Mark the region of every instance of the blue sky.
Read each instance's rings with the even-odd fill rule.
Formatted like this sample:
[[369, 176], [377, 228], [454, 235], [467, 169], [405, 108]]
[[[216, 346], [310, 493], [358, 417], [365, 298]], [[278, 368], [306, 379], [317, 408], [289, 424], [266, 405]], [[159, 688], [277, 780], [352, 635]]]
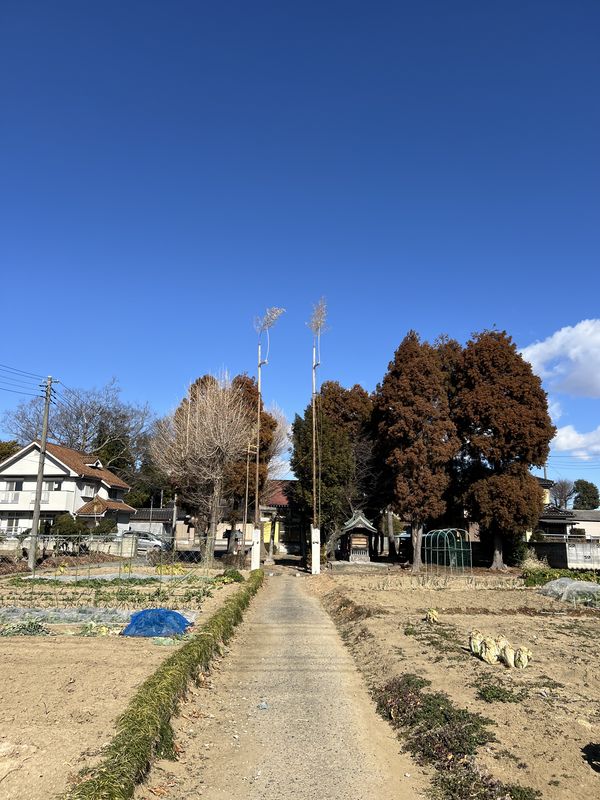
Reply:
[[[430, 339], [444, 332], [464, 342], [471, 332], [495, 325], [508, 330], [526, 353], [545, 380], [562, 434], [550, 464], [550, 477], [582, 475], [600, 482], [600, 338], [599, 277], [600, 5], [594, 0], [504, 2], [239, 2], [38, 2], [6, 0], [0, 5], [0, 256], [3, 304], [2, 363], [36, 373], [52, 373], [71, 386], [99, 385], [116, 375], [128, 400], [148, 400], [158, 413], [172, 408], [195, 376], [226, 367], [232, 372], [255, 370], [254, 317], [272, 304], [288, 310], [273, 332], [271, 363], [264, 374], [265, 395], [291, 415], [305, 406], [310, 393], [310, 334], [305, 325], [313, 303], [324, 294], [331, 309], [320, 377], [374, 388], [400, 340], [411, 327]], [[1, 390], [0, 407], [12, 407], [17, 396]]]

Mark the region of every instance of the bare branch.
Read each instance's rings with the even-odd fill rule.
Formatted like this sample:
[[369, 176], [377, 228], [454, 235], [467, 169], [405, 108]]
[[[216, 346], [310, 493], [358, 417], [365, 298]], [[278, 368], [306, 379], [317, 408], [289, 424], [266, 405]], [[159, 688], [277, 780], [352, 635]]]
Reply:
[[320, 336], [326, 329], [327, 308], [325, 298], [321, 297], [317, 304], [313, 305], [313, 313], [310, 322], [307, 324], [315, 336]]
[[[89, 454], [102, 454], [103, 463], [109, 467], [125, 455], [135, 458], [140, 440], [145, 433], [151, 420], [151, 415], [148, 405], [124, 404], [120, 398], [120, 390], [116, 381], [112, 380], [104, 387], [85, 390], [61, 387], [62, 398], [57, 396], [51, 408], [49, 422], [49, 439], [58, 443]], [[41, 437], [43, 401], [35, 397], [30, 403], [21, 402], [14, 411], [5, 412], [3, 425], [22, 445]]]
[[[152, 452], [155, 463], [171, 479], [182, 499], [198, 511], [198, 516], [207, 519], [211, 514], [211, 527], [214, 533], [216, 516], [219, 512], [226, 469], [234, 462], [244, 457], [251, 436], [254, 420], [241, 389], [232, 385], [227, 376], [211, 377], [192, 384], [187, 395], [175, 412], [158, 423], [152, 445]], [[212, 552], [208, 543], [207, 555]]]
[[285, 308], [275, 307], [267, 307], [264, 317], [255, 317], [254, 324], [255, 330], [259, 336], [260, 335], [270, 329], [285, 311]]

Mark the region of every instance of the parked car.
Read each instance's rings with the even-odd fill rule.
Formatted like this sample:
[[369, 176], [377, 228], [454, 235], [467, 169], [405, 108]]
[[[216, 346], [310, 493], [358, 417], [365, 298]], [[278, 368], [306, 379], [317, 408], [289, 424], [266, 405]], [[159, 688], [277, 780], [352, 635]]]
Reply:
[[123, 537], [137, 537], [137, 549], [138, 553], [145, 553], [152, 550], [168, 550], [168, 544], [154, 535], [146, 532], [130, 531], [123, 534]]

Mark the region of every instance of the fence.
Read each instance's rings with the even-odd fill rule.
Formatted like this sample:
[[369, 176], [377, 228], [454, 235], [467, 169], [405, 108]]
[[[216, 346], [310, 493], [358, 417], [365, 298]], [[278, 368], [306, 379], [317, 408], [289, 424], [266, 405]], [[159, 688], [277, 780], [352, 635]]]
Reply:
[[86, 535], [55, 536], [45, 535], [38, 537], [36, 577], [30, 576], [24, 552], [29, 544], [29, 536], [19, 538], [3, 537], [0, 541], [0, 606], [27, 609], [53, 608], [66, 609], [125, 609], [156, 607], [198, 608], [210, 592], [215, 578], [228, 563], [228, 559], [219, 559], [211, 566], [200, 560], [200, 552], [180, 553], [164, 543], [144, 539], [144, 535], [96, 536], [92, 532]]
[[529, 542], [528, 546], [534, 549], [538, 558], [545, 559], [550, 567], [558, 569], [600, 570], [600, 540], [585, 540], [573, 541], [566, 540], [558, 542]]
[[[206, 538], [194, 548], [181, 550], [171, 542], [145, 532], [130, 532], [98, 535], [92, 527], [88, 532], [64, 535], [53, 535], [51, 531], [37, 536], [36, 552], [36, 573], [61, 573], [67, 572], [76, 576], [87, 574], [89, 577], [93, 571], [112, 572], [119, 578], [134, 571], [152, 569], [158, 574], [176, 573], [196, 566], [206, 566]], [[27, 572], [26, 562], [31, 544], [30, 529], [20, 531], [0, 529], [0, 574]], [[246, 556], [244, 550], [237, 555], [227, 555], [226, 549], [214, 554], [219, 557], [219, 563], [231, 566], [244, 567]]]

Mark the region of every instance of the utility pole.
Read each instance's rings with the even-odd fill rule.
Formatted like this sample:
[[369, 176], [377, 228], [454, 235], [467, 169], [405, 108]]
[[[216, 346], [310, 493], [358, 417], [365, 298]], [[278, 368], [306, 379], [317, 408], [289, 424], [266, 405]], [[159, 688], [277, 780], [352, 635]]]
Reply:
[[49, 413], [52, 391], [52, 377], [48, 376], [46, 380], [42, 429], [39, 460], [33, 516], [28, 557], [28, 565], [33, 577], [35, 574], [37, 542], [37, 538], [39, 526], [41, 500], [43, 484], [44, 469], [47, 441]]
[[255, 463], [255, 502], [254, 525], [251, 556], [251, 570], [260, 569], [261, 526], [260, 521], [259, 475], [260, 469], [260, 437], [261, 415], [261, 374], [262, 366], [267, 364], [266, 360], [262, 360], [261, 347], [261, 341], [259, 335], [258, 346], [257, 373], [257, 387], [258, 391], [257, 406], [256, 450]]
[[[264, 316], [255, 320], [255, 329], [258, 335], [257, 382], [258, 395], [257, 402], [257, 422], [256, 445], [255, 476], [255, 504], [254, 527], [252, 540], [251, 563], [251, 570], [260, 568], [261, 543], [260, 494], [259, 487], [260, 459], [260, 432], [262, 392], [261, 377], [262, 366], [268, 365], [269, 346], [270, 342], [269, 335], [269, 330], [286, 309], [276, 307], [267, 308]], [[267, 335], [267, 352], [264, 360], [262, 356], [262, 334]]]
[[312, 484], [313, 494], [312, 501], [313, 508], [312, 523], [314, 529], [319, 528], [319, 523], [317, 507], [317, 436], [316, 413], [316, 371], [319, 364], [317, 358], [316, 337], [313, 337], [312, 358], [312, 392], [311, 396], [312, 424]]
[[319, 488], [317, 478], [317, 423], [316, 419], [317, 397], [317, 387], [316, 372], [320, 362], [320, 338], [325, 326], [327, 308], [323, 297], [314, 307], [309, 326], [313, 333], [312, 360], [312, 395], [311, 399], [312, 433], [312, 489], [313, 511], [311, 529], [311, 574], [320, 574], [320, 557], [321, 539], [318, 497]]
[[176, 535], [177, 515], [177, 493], [175, 493], [173, 503], [172, 522], [171, 539], [174, 549], [174, 544]]
[[241, 542], [241, 553], [245, 555], [245, 542], [248, 517], [249, 486], [250, 462], [250, 457], [252, 446], [250, 441], [247, 447], [246, 474], [245, 495]]

